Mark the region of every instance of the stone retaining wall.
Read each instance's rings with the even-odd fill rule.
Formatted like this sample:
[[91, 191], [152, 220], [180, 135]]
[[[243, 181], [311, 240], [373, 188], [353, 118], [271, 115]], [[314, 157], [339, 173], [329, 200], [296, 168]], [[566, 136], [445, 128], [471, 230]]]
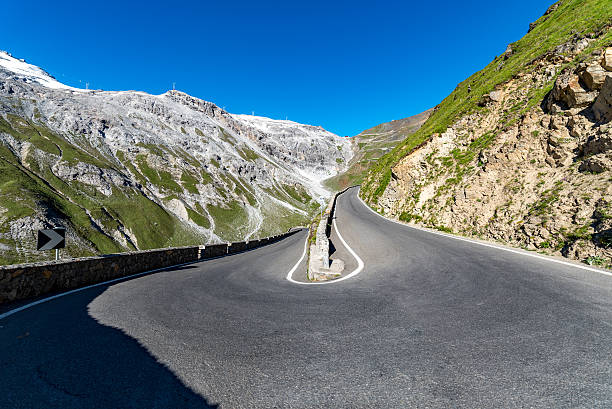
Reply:
[[0, 304], [78, 288], [93, 284], [148, 271], [206, 259], [228, 255], [273, 243], [293, 234], [298, 231], [291, 231], [280, 235], [252, 241], [189, 247], [170, 248], [132, 252], [96, 257], [4, 266], [0, 266]]
[[315, 233], [316, 238], [315, 243], [310, 246], [307, 275], [309, 280], [316, 281], [323, 281], [339, 277], [344, 267], [344, 262], [338, 259], [333, 261], [330, 266], [329, 253], [329, 237], [331, 234], [331, 228], [335, 211], [337, 197], [341, 194], [347, 191], [351, 186], [337, 193], [331, 198]]

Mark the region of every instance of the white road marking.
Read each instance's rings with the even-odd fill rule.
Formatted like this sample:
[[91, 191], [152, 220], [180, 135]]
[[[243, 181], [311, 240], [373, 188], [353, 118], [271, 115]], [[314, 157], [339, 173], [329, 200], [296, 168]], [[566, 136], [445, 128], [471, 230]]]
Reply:
[[607, 271], [595, 268], [555, 259], [551, 257], [530, 253], [522, 250], [514, 249], [495, 244], [485, 243], [459, 236], [449, 234], [407, 224], [397, 220], [391, 219], [380, 214], [374, 210], [369, 206], [357, 195], [358, 198], [363, 205], [374, 214], [390, 222], [392, 222], [408, 228], [414, 229], [454, 239], [497, 249], [521, 255], [537, 258], [543, 260], [560, 264], [585, 270], [599, 273], [603, 275], [612, 276], [612, 272]]
[[288, 273], [286, 277], [287, 280], [294, 283], [299, 284], [309, 284], [296, 281], [292, 279], [292, 275], [301, 263], [305, 257], [307, 252], [308, 240], [309, 236], [307, 233], [305, 241], [304, 250], [301, 257], [296, 263], [293, 267]]
[[[340, 278], [327, 281], [319, 282], [303, 282], [297, 281], [292, 278], [292, 275], [301, 263], [306, 255], [308, 243], [308, 235], [306, 239], [304, 251], [301, 257], [287, 275], [286, 279], [291, 282], [296, 284], [305, 285], [317, 285], [332, 284], [343, 281], [352, 277], [358, 274], [362, 271], [364, 267], [364, 263], [354, 250], [349, 246], [343, 238], [338, 229], [335, 218], [332, 221], [335, 231], [342, 243], [345, 247], [356, 260], [358, 264], [357, 268], [349, 274]], [[336, 212], [338, 206], [336, 203]]]
[[21, 311], [42, 303], [65, 296], [71, 294], [104, 285], [152, 273], [192, 264], [203, 260], [196, 261], [165, 267], [147, 271], [102, 282], [79, 288], [41, 299], [6, 312], [0, 315], [0, 320]]
[[82, 291], [99, 286], [100, 286], [145, 275], [152, 273], [171, 269], [191, 264], [222, 258], [227, 256], [240, 254], [255, 249], [249, 249], [242, 251], [227, 255], [217, 256], [175, 265], [151, 270], [102, 282], [79, 288], [41, 299], [6, 312], [0, 315], [0, 320], [16, 313], [45, 302], [71, 294]]
[[[98, 287], [102, 285], [111, 284], [120, 281], [138, 277], [148, 274], [155, 273], [159, 271], [170, 270], [174, 268], [185, 266], [191, 264], [198, 263], [203, 261], [214, 260], [226, 256], [218, 256], [189, 262], [166, 267], [158, 268], [140, 273], [133, 274], [128, 276], [120, 277], [99, 283], [89, 285], [85, 287], [78, 288], [38, 300], [6, 312], [0, 315], [0, 320], [39, 304], [56, 299], [57, 298], [87, 290], [91, 288]], [[291, 271], [290, 275], [293, 273], [306, 254], [306, 248], [304, 248], [304, 253], [302, 257]], [[255, 249], [248, 249], [248, 250], [233, 253], [230, 255], [240, 254]], [[306, 237], [306, 241], [308, 241], [308, 237]]]

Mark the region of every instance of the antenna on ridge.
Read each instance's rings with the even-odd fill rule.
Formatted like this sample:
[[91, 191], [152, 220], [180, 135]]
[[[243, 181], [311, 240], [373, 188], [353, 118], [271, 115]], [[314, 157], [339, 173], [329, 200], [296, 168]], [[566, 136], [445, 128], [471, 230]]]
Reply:
[[177, 83], [173, 82], [172, 85], [172, 89], [174, 92], [175, 88], [175, 84]]
[[252, 116], [254, 116], [254, 111], [252, 111]]
[[90, 89], [87, 87], [89, 87], [89, 83], [87, 81], [86, 84], [86, 90]]

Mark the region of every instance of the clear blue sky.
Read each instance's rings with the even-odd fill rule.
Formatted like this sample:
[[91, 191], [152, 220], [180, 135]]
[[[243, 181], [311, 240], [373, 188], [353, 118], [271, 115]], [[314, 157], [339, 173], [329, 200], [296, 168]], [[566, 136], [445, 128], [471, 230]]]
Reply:
[[43, 68], [65, 84], [83, 87], [86, 80], [92, 88], [110, 90], [134, 89], [159, 94], [171, 88], [174, 81], [178, 89], [200, 98], [211, 101], [233, 113], [248, 113], [318, 125], [341, 135], [353, 135], [379, 123], [416, 114], [439, 103], [461, 81], [502, 53], [508, 43], [518, 40], [526, 33], [529, 23], [541, 16], [553, 0], [517, 0], [509, 2], [493, 2], [489, 0], [457, 1], [287, 1], [202, 1], [136, 2], [110, 0], [105, 2], [59, 1], [3, 2], [0, 29], [0, 48]]

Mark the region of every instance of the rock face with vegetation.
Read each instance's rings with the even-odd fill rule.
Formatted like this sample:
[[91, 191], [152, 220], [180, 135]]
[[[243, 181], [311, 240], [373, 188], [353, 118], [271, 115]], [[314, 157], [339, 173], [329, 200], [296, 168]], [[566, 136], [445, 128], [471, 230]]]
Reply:
[[350, 186], [360, 184], [371, 164], [398, 145], [404, 139], [418, 130], [429, 117], [434, 109], [430, 109], [419, 114], [409, 117], [381, 124], [366, 130], [355, 136], [350, 139], [354, 154], [345, 171], [326, 180], [325, 184], [331, 189], [338, 191]]
[[484, 69], [464, 81], [438, 106], [423, 127], [378, 161], [371, 170], [361, 190], [362, 197], [381, 213], [407, 222], [470, 236], [493, 240], [608, 267], [612, 265], [612, 104], [612, 9], [608, 0], [564, 0], [554, 4], [539, 20], [531, 24], [527, 36], [512, 44]]
[[35, 233], [37, 229], [60, 225], [68, 228], [68, 254], [72, 256], [256, 238], [286, 231], [289, 227], [305, 223], [319, 207], [318, 197], [330, 195], [319, 183], [343, 170], [353, 153], [349, 141], [317, 127], [263, 118], [231, 114], [211, 103], [174, 90], [158, 96], [135, 91], [115, 92], [76, 89], [61, 84], [39, 68], [0, 52], [0, 263], [35, 261], [51, 256], [35, 252]]

